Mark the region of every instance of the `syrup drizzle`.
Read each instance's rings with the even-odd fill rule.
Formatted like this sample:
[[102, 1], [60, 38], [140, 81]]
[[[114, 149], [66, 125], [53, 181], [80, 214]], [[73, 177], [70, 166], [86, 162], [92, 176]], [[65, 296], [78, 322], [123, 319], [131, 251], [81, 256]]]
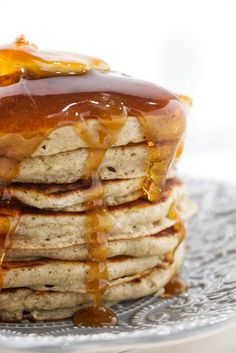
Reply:
[[177, 209], [175, 203], [173, 203], [170, 208], [168, 212], [167, 217], [175, 221], [175, 224], [173, 226], [174, 231], [178, 234], [179, 241], [175, 249], [174, 249], [168, 253], [167, 252], [166, 259], [167, 261], [173, 264], [175, 252], [178, 247], [182, 242], [184, 240], [186, 231], [185, 228], [184, 223], [181, 218]]
[[[108, 211], [104, 205], [104, 195], [99, 173], [99, 167], [102, 162], [106, 152], [115, 142], [125, 123], [128, 115], [135, 116], [139, 120], [145, 134], [149, 153], [149, 166], [143, 188], [145, 196], [152, 202], [157, 201], [163, 190], [168, 169], [173, 159], [181, 153], [180, 141], [185, 129], [185, 115], [183, 106], [177, 97], [156, 85], [137, 80], [127, 76], [111, 73], [106, 63], [98, 59], [72, 54], [53, 52], [41, 52], [21, 36], [14, 44], [0, 48], [0, 167], [1, 209], [0, 214], [1, 264], [11, 243], [11, 239], [20, 217], [21, 210], [19, 206], [15, 205], [11, 196], [10, 186], [18, 172], [20, 163], [31, 155], [45, 138], [54, 130], [62, 126], [72, 125], [77, 133], [86, 143], [89, 149], [89, 158], [84, 174], [84, 180], [93, 190], [92, 197], [87, 201], [89, 208], [87, 224], [88, 267], [87, 290], [93, 300], [93, 305], [78, 312], [74, 319], [75, 325], [98, 326], [116, 324], [115, 315], [108, 309], [102, 306], [102, 297], [109, 284], [106, 262], [109, 232], [112, 226]], [[86, 125], [86, 119], [95, 118], [99, 122], [97, 130], [89, 131]], [[1, 288], [5, 278], [1, 275]]]
[[[176, 222], [174, 223], [173, 228], [174, 232], [178, 234], [179, 241], [175, 248], [171, 251], [166, 254], [166, 259], [169, 263], [173, 263], [175, 253], [180, 244], [182, 243], [185, 237], [185, 232], [186, 234], [184, 223], [181, 218], [178, 211], [176, 206], [174, 202], [170, 208], [168, 212], [167, 217]], [[187, 286], [184, 280], [176, 273], [166, 285], [164, 289], [164, 296], [166, 297], [170, 297], [174, 295], [178, 295], [186, 291], [187, 290]], [[177, 150], [177, 154], [182, 153], [183, 148], [182, 146], [183, 142], [180, 141], [179, 152]]]
[[164, 297], [171, 297], [175, 295], [179, 295], [187, 291], [187, 286], [184, 280], [177, 275], [174, 275], [171, 279], [167, 284], [164, 289]]
[[[102, 102], [94, 101], [92, 103], [95, 107], [95, 111], [91, 109], [91, 114], [98, 116], [98, 126], [95, 137], [93, 132], [81, 124], [76, 125], [76, 131], [84, 141], [90, 148], [88, 161], [85, 173], [87, 182], [89, 182], [94, 191], [91, 200], [87, 201], [88, 206], [91, 211], [87, 218], [87, 230], [86, 243], [88, 247], [89, 270], [87, 284], [87, 292], [92, 296], [93, 304], [90, 308], [81, 308], [74, 317], [74, 324], [77, 326], [90, 326], [94, 327], [107, 325], [111, 326], [117, 323], [116, 315], [111, 310], [101, 305], [103, 294], [109, 286], [108, 275], [106, 263], [106, 259], [108, 254], [108, 238], [112, 223], [109, 219], [109, 213], [106, 208], [104, 202], [104, 191], [99, 174], [98, 169], [104, 158], [106, 151], [115, 143], [119, 133], [126, 122], [127, 117], [127, 113], [122, 104], [111, 99], [108, 95], [103, 95]], [[98, 115], [96, 109], [102, 110]]]

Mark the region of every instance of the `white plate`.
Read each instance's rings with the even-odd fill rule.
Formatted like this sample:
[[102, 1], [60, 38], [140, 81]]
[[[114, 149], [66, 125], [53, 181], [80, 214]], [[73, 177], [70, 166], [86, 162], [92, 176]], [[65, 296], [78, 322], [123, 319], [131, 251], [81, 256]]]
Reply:
[[195, 349], [201, 349], [201, 353], [206, 352], [198, 346], [201, 341], [205, 348], [211, 342], [211, 348], [215, 344], [214, 352], [217, 353], [224, 337], [228, 337], [224, 346], [229, 345], [234, 353], [235, 342], [236, 314], [236, 190], [231, 186], [214, 182], [198, 181], [190, 181], [189, 186], [191, 197], [197, 201], [199, 209], [198, 213], [189, 223], [187, 238], [188, 247], [184, 273], [189, 287], [188, 293], [168, 299], [163, 299], [153, 296], [117, 305], [114, 308], [118, 315], [119, 325], [114, 328], [93, 329], [83, 328], [74, 328], [70, 320], [40, 323], [30, 323], [12, 324], [0, 323], [0, 352], [59, 352], [111, 352], [138, 351], [147, 352], [155, 348], [154, 352], [168, 352], [183, 353], [189, 349], [189, 342], [195, 342], [190, 353], [195, 353]]

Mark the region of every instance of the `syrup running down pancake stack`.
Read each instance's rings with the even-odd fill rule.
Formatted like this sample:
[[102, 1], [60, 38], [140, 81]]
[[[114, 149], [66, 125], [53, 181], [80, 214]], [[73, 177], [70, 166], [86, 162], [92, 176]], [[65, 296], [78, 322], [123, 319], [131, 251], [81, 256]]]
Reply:
[[116, 318], [110, 307], [112, 303], [137, 298], [155, 293], [175, 294], [185, 288], [178, 277], [184, 254], [185, 221], [191, 216], [195, 205], [187, 198], [185, 185], [176, 177], [175, 166], [183, 148], [183, 137], [185, 129], [186, 97], [179, 97], [155, 85], [112, 72], [104, 61], [89, 57], [55, 52], [41, 52], [21, 36], [13, 45], [0, 47], [0, 180], [1, 190], [0, 235], [1, 266], [0, 273], [0, 317], [1, 321], [42, 320], [62, 319], [73, 317], [75, 325], [98, 326], [116, 324]]

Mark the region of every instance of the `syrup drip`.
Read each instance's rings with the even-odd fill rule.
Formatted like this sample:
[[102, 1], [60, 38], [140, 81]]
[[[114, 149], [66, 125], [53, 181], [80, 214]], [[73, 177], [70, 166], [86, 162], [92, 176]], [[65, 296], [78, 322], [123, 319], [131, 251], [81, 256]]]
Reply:
[[[91, 295], [93, 303], [91, 307], [80, 310], [75, 316], [74, 321], [76, 325], [97, 326], [116, 324], [115, 315], [108, 309], [102, 306], [103, 294], [109, 285], [106, 261], [109, 234], [112, 224], [108, 210], [104, 205], [103, 185], [100, 179], [99, 168], [107, 150], [114, 144], [126, 121], [128, 115], [138, 118], [145, 134], [149, 153], [149, 166], [143, 188], [144, 194], [152, 203], [158, 200], [165, 185], [166, 174], [173, 159], [181, 153], [179, 144], [185, 129], [185, 114], [182, 104], [176, 96], [155, 85], [110, 72], [107, 64], [100, 60], [84, 56], [54, 52], [41, 52], [21, 36], [14, 44], [0, 48], [0, 168], [1, 210], [0, 214], [1, 264], [9, 247], [21, 213], [21, 207], [14, 204], [11, 194], [11, 184], [18, 172], [20, 163], [31, 155], [45, 138], [54, 130], [62, 126], [72, 125], [78, 134], [86, 143], [89, 148], [89, 158], [84, 174], [84, 181], [92, 190], [92, 195], [87, 201], [89, 208], [87, 223], [88, 266], [87, 291]], [[89, 131], [86, 124], [87, 119], [98, 119], [98, 128]], [[1, 275], [1, 286], [3, 285], [3, 276]]]
[[[85, 178], [91, 185], [93, 192], [91, 199], [87, 201], [87, 205], [91, 211], [87, 218], [87, 230], [86, 243], [88, 248], [89, 270], [87, 282], [87, 292], [92, 296], [93, 304], [90, 308], [83, 308], [77, 312], [74, 318], [74, 324], [77, 326], [88, 326], [95, 327], [108, 325], [113, 327], [117, 322], [116, 315], [109, 309], [101, 305], [104, 292], [109, 287], [109, 283], [106, 262], [108, 251], [108, 238], [112, 223], [109, 219], [109, 214], [104, 204], [104, 192], [103, 185], [100, 179], [98, 169], [104, 158], [106, 151], [115, 143], [119, 133], [126, 122], [127, 114], [122, 104], [113, 100], [109, 95], [105, 94], [100, 99], [92, 102], [90, 112], [91, 116], [97, 116], [98, 122], [98, 127], [96, 131], [88, 129], [84, 124], [76, 124], [75, 127], [78, 134], [90, 148], [89, 156], [85, 172]], [[85, 121], [82, 115], [82, 123]]]
[[[14, 233], [15, 230], [20, 217], [20, 210], [16, 208], [15, 209], [12, 207], [12, 203], [8, 202], [4, 205], [4, 208], [0, 208], [0, 268], [1, 268], [5, 258], [7, 250], [10, 248], [11, 242], [11, 238]], [[2, 287], [4, 279], [3, 271], [0, 271], [0, 291]]]
[[173, 263], [174, 259], [175, 251], [176, 251], [178, 247], [184, 239], [185, 237], [185, 228], [184, 223], [181, 218], [175, 204], [173, 203], [170, 208], [167, 215], [168, 218], [175, 221], [175, 223], [173, 226], [173, 228], [174, 232], [178, 234], [179, 240], [178, 244], [177, 244], [176, 248], [169, 252], [166, 256], [166, 260], [171, 263]]
[[167, 115], [160, 112], [158, 116], [149, 116], [149, 115], [140, 117], [140, 121], [144, 131], [148, 143], [149, 157], [149, 163], [147, 172], [147, 176], [144, 182], [143, 189], [149, 200], [154, 202], [159, 199], [164, 189], [168, 170], [174, 156], [177, 158], [182, 153], [181, 146], [178, 148], [185, 124], [182, 114], [178, 112], [174, 115], [165, 116]]
[[170, 208], [168, 212], [167, 217], [176, 222], [173, 226], [174, 231], [178, 233], [180, 242], [181, 242], [184, 240], [185, 236], [185, 229], [184, 224], [180, 216], [175, 204], [173, 203]]
[[[178, 244], [177, 245], [173, 251], [169, 252], [166, 256], [166, 260], [172, 264], [174, 260], [174, 256], [177, 249], [185, 237], [185, 227], [177, 209], [176, 205], [173, 203], [170, 208], [168, 212], [167, 217], [176, 222], [173, 226], [173, 228], [174, 232], [178, 234], [179, 240]], [[164, 295], [165, 297], [169, 297], [174, 295], [178, 295], [186, 291], [187, 290], [187, 286], [183, 279], [181, 279], [176, 273], [167, 284], [164, 289]], [[182, 150], [182, 143], [180, 143], [181, 148]]]
[[[8, 134], [0, 137], [0, 210], [0, 270], [7, 252], [11, 245], [11, 238], [14, 234], [14, 232], [20, 219], [21, 211], [21, 207], [14, 202], [11, 193], [10, 183], [18, 173], [19, 163], [30, 156], [42, 140], [42, 136], [32, 134], [31, 138], [25, 139], [23, 135], [15, 134]], [[3, 275], [3, 271], [0, 271], [0, 291], [2, 287], [4, 278]]]
[[88, 307], [80, 309], [78, 313], [75, 315], [74, 320], [74, 324], [77, 326], [96, 327], [111, 326], [115, 326], [117, 322], [117, 320], [116, 316], [112, 310], [103, 306], [91, 306], [93, 307]]
[[182, 155], [184, 147], [184, 140], [182, 140], [184, 139], [180, 140], [177, 150], [175, 156], [176, 159], [180, 158], [181, 154]]
[[184, 280], [182, 279], [177, 275], [176, 275], [171, 278], [171, 279], [167, 284], [164, 289], [164, 297], [170, 297], [172, 296], [181, 294], [187, 291], [187, 286]]

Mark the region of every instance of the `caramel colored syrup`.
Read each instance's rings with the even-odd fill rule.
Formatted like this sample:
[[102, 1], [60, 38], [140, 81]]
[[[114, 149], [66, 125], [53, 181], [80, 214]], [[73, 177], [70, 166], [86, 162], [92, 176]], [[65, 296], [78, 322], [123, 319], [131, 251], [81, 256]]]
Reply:
[[184, 280], [177, 275], [174, 275], [171, 279], [167, 284], [164, 289], [164, 297], [170, 297], [172, 296], [181, 294], [187, 291], [187, 286]]
[[178, 146], [175, 156], [176, 159], [180, 158], [181, 154], [182, 155], [184, 147], [184, 141], [185, 140], [181, 139]]
[[108, 238], [112, 223], [109, 219], [109, 213], [104, 204], [104, 194], [103, 185], [100, 179], [99, 168], [104, 158], [106, 152], [115, 142], [122, 128], [126, 122], [127, 116], [126, 110], [120, 102], [113, 99], [108, 95], [105, 94], [91, 103], [90, 116], [97, 116], [98, 124], [96, 131], [86, 128], [86, 124], [76, 124], [75, 128], [77, 132], [89, 148], [89, 156], [85, 172], [85, 181], [90, 184], [93, 192], [90, 199], [86, 201], [90, 211], [87, 217], [87, 227], [86, 243], [88, 248], [89, 270], [87, 282], [87, 291], [92, 297], [93, 303], [91, 307], [79, 309], [74, 318], [74, 324], [77, 326], [88, 326], [95, 327], [116, 325], [117, 321], [115, 313], [102, 305], [103, 294], [109, 286], [108, 273], [107, 271], [106, 260], [108, 253]]
[[182, 95], [177, 95], [178, 99], [185, 105], [191, 107], [193, 103], [192, 99], [188, 96]]
[[[16, 227], [20, 217], [20, 210], [16, 207], [12, 207], [12, 203], [6, 201], [6, 203], [3, 208], [0, 208], [0, 270], [1, 268], [7, 251], [10, 247], [11, 243], [11, 237]], [[2, 287], [4, 279], [2, 271], [0, 271], [0, 291]]]
[[168, 170], [171, 163], [174, 157], [178, 158], [178, 157], [182, 152], [182, 147], [178, 147], [185, 128], [185, 119], [181, 111], [176, 111], [175, 114], [166, 115], [166, 111], [160, 110], [157, 116], [156, 115], [150, 116], [148, 115], [140, 117], [140, 121], [144, 131], [148, 143], [149, 155], [149, 164], [147, 172], [147, 176], [143, 186], [143, 189], [149, 200], [154, 202], [159, 199], [164, 189]]
[[176, 251], [178, 247], [184, 239], [185, 237], [185, 228], [184, 223], [181, 218], [178, 211], [177, 211], [175, 203], [173, 203], [170, 208], [167, 215], [168, 218], [175, 221], [175, 223], [173, 226], [173, 228], [174, 232], [178, 234], [179, 241], [175, 249], [174, 250], [169, 252], [166, 256], [166, 260], [172, 263], [174, 260], [175, 251]]
[[170, 208], [168, 212], [167, 217], [176, 222], [173, 226], [174, 230], [178, 233], [180, 241], [180, 242], [184, 240], [185, 234], [185, 229], [184, 224], [180, 216], [175, 204], [173, 203]]
[[99, 306], [95, 306], [87, 307], [80, 309], [78, 313], [76, 313], [76, 314], [73, 321], [76, 326], [81, 327], [79, 326], [94, 327], [115, 326], [117, 323], [117, 319], [115, 313], [110, 309], [100, 305]]
[[[54, 130], [63, 126], [72, 125], [82, 139], [86, 142], [89, 149], [89, 158], [84, 173], [84, 181], [92, 190], [92, 197], [86, 201], [89, 206], [86, 241], [88, 248], [88, 269], [87, 290], [93, 300], [93, 306], [80, 310], [75, 316], [74, 321], [76, 325], [97, 326], [116, 324], [116, 316], [102, 305], [103, 294], [109, 285], [106, 262], [109, 232], [112, 226], [109, 211], [104, 204], [103, 188], [99, 173], [99, 167], [102, 162], [106, 152], [115, 142], [125, 123], [128, 115], [135, 116], [139, 119], [147, 140], [149, 155], [149, 165], [146, 179], [143, 186], [144, 193], [150, 201], [157, 201], [163, 190], [169, 165], [178, 153], [178, 147], [185, 129], [185, 112], [182, 104], [176, 96], [153, 84], [137, 80], [127, 76], [110, 72], [108, 65], [99, 59], [56, 52], [41, 52], [21, 36], [13, 45], [0, 47], [0, 170], [1, 204], [0, 223], [2, 262], [8, 249], [21, 213], [21, 207], [15, 204], [11, 194], [11, 184], [18, 172], [20, 163], [31, 155], [43, 140]], [[87, 119], [98, 119], [98, 128], [89, 131], [86, 124]]]
[[[14, 200], [11, 193], [10, 183], [18, 173], [19, 163], [31, 155], [35, 149], [42, 140], [42, 135], [40, 134], [34, 135], [28, 133], [27, 140], [22, 133], [22, 135], [12, 133], [14, 134], [7, 134], [0, 136], [0, 268], [1, 270], [2, 265], [8, 249], [10, 248], [12, 235], [13, 235], [19, 221], [21, 213], [21, 208]], [[0, 291], [4, 280], [2, 271], [0, 270]]]
[[[166, 256], [166, 260], [172, 264], [174, 260], [174, 256], [177, 249], [185, 237], [185, 228], [184, 223], [181, 218], [176, 208], [176, 205], [173, 203], [170, 208], [168, 212], [167, 217], [175, 221], [176, 222], [173, 226], [173, 228], [174, 232], [178, 234], [179, 240], [179, 241], [175, 249], [167, 254]], [[181, 278], [176, 273], [166, 285], [164, 289], [164, 295], [165, 297], [169, 297], [174, 295], [178, 295], [186, 291], [187, 290], [187, 286], [185, 282], [182, 278]]]
[[33, 79], [59, 76], [78, 75], [86, 73], [89, 69], [96, 69], [109, 70], [108, 64], [98, 59], [82, 55], [71, 54], [67, 54], [59, 52], [39, 52], [36, 46], [25, 40], [24, 36], [19, 36], [13, 44], [1, 47], [0, 62], [0, 85], [4, 86], [18, 82], [22, 78]]

